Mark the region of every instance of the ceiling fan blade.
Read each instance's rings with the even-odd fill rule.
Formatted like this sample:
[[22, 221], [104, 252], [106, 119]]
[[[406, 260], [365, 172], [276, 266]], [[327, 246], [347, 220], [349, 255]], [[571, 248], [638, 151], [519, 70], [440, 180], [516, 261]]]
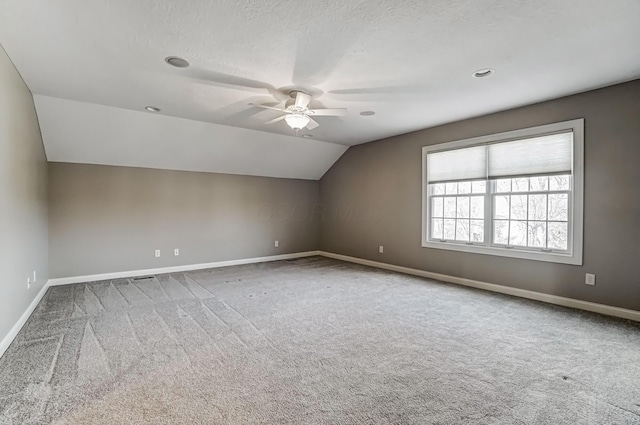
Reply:
[[306, 112], [310, 115], [317, 116], [343, 116], [347, 115], [347, 109], [341, 108], [336, 108], [332, 109], [319, 109], [309, 110]]
[[282, 115], [282, 116], [276, 118], [272, 120], [266, 122], [263, 124], [272, 124], [280, 121], [285, 119], [286, 115]]
[[280, 112], [287, 112], [287, 111], [283, 109], [270, 106], [266, 105], [259, 104], [249, 103], [249, 105], [266, 109], [279, 111]]
[[347, 89], [341, 89], [328, 91], [327, 94], [331, 96], [338, 96], [342, 99], [351, 97], [360, 100], [364, 96], [373, 97], [377, 96], [383, 99], [389, 99], [384, 96], [401, 96], [405, 97], [410, 96], [412, 97], [420, 95], [425, 95], [430, 92], [434, 88], [425, 85], [411, 84], [412, 85], [394, 86], [371, 87]]
[[319, 123], [314, 120], [310, 118], [309, 117], [309, 122], [306, 127], [309, 130], [311, 130], [319, 126]]
[[311, 96], [305, 93], [299, 91], [296, 93], [295, 106], [300, 108], [302, 109], [306, 109], [309, 104], [311, 100]]
[[277, 92], [274, 87], [267, 83], [238, 76], [200, 68], [194, 68], [192, 69], [187, 69], [184, 73], [186, 76], [204, 83], [222, 87], [237, 88], [248, 90], [266, 91], [270, 93]]

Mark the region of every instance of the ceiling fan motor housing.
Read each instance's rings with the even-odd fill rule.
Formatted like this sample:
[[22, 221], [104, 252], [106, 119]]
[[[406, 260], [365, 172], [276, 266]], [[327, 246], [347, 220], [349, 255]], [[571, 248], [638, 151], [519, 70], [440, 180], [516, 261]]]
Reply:
[[285, 109], [292, 111], [304, 111], [309, 108], [307, 107], [303, 108], [295, 105], [297, 96], [298, 96], [298, 93], [306, 94], [307, 96], [311, 96], [308, 94], [300, 90], [293, 90], [289, 92], [289, 94], [290, 98], [286, 101], [285, 105]]

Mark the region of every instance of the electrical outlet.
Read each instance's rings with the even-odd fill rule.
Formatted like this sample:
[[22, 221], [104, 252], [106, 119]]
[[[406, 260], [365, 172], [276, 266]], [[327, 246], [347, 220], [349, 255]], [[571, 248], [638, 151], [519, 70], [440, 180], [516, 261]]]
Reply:
[[174, 250], [174, 256], [179, 256], [179, 249], [177, 248], [175, 249]]
[[27, 288], [29, 291], [31, 284], [31, 280], [28, 276], [27, 281]]
[[596, 282], [596, 275], [587, 273], [586, 276], [585, 280], [585, 284], [593, 286], [595, 286]]
[[156, 258], [160, 257], [161, 253], [159, 249], [156, 249], [155, 252], [155, 256]]
[[274, 245], [276, 248], [279, 247], [279, 241], [276, 240], [274, 244]]
[[33, 283], [36, 283], [37, 279], [37, 275], [35, 269], [33, 272]]
[[384, 252], [384, 248], [381, 244], [379, 247], [379, 253], [383, 254], [382, 253]]

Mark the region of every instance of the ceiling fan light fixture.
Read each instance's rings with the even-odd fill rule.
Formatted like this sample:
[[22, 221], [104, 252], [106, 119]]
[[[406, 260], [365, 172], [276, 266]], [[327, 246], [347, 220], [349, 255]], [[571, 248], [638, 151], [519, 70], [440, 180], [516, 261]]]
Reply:
[[309, 117], [303, 114], [299, 113], [294, 113], [286, 116], [285, 119], [286, 123], [294, 130], [299, 130], [307, 126], [310, 121]]

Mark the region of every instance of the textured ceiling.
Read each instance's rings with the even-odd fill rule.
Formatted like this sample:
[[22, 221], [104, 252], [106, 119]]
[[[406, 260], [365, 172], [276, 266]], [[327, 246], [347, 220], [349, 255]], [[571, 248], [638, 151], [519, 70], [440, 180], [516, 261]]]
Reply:
[[[293, 134], [283, 121], [268, 127], [261, 123], [276, 117], [278, 113], [249, 106], [249, 102], [278, 104], [289, 87], [299, 87], [316, 94], [312, 107], [349, 108], [347, 117], [319, 117], [320, 127], [310, 132], [316, 140], [351, 145], [440, 124], [639, 78], [640, 0], [465, 0], [377, 0], [361, 1], [327, 0], [145, 0], [0, 0], [0, 40], [33, 93], [140, 111], [147, 105], [159, 106], [166, 115], [287, 135]], [[169, 54], [187, 58], [193, 66], [186, 69], [172, 68], [163, 62]], [[497, 73], [483, 80], [470, 77], [476, 69], [494, 67]], [[375, 116], [363, 117], [359, 112], [374, 110]]]

